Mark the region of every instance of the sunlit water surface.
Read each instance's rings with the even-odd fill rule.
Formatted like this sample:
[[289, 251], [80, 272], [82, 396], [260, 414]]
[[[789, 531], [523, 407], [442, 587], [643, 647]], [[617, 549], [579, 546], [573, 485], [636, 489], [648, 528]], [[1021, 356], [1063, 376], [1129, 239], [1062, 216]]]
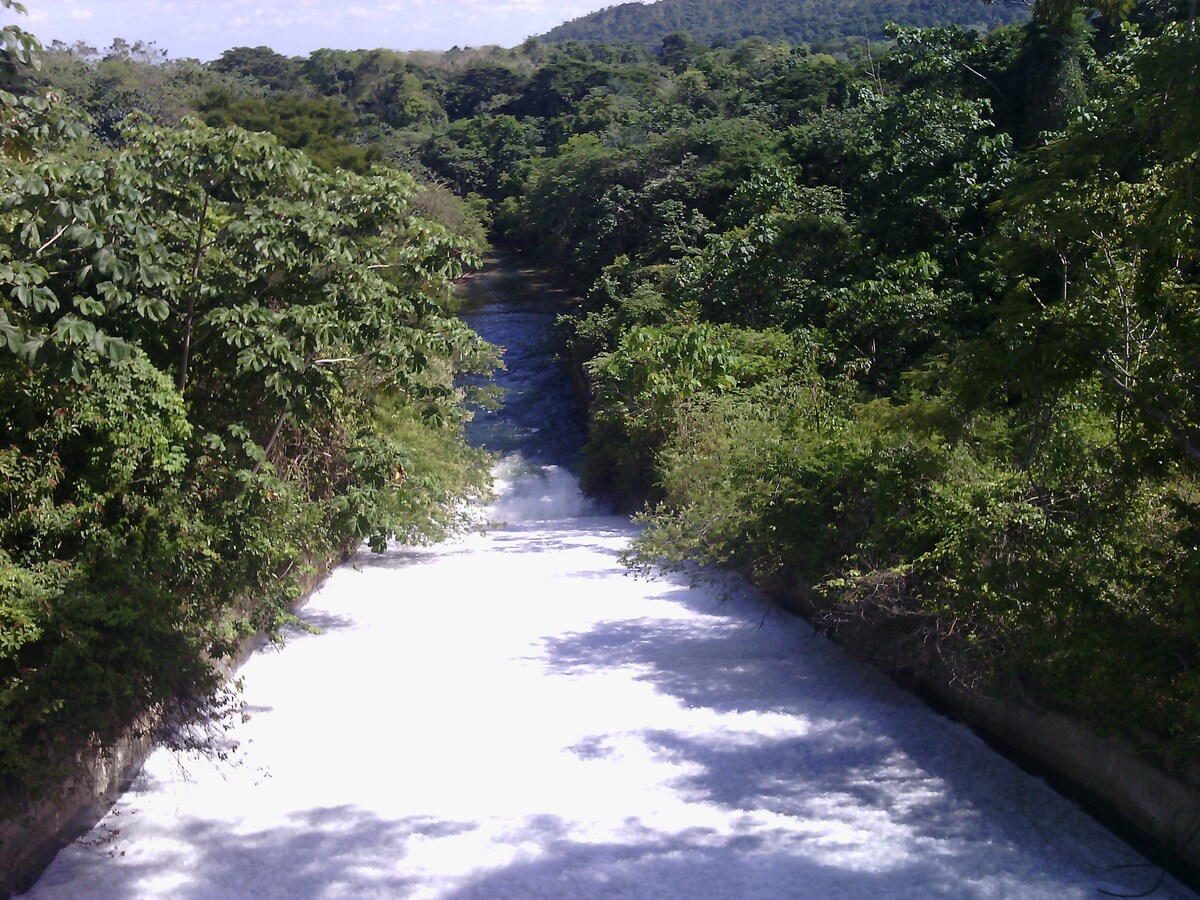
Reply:
[[[509, 404], [502, 414], [477, 421], [473, 437], [504, 455], [497, 471], [503, 492], [491, 515], [509, 524], [432, 549], [394, 548], [380, 557], [367, 553], [334, 572], [301, 613], [318, 634], [295, 630], [284, 647], [260, 651], [242, 669], [250, 718], [235, 730], [240, 747], [226, 763], [157, 751], [135, 784], [97, 829], [64, 851], [29, 896], [40, 898], [525, 898], [1078, 898], [1142, 892], [1159, 879], [1129, 848], [1042, 784], [994, 754], [967, 730], [938, 716], [734, 581], [696, 589], [677, 579], [635, 580], [617, 561], [633, 534], [629, 520], [597, 514], [571, 476], [582, 432], [560, 374], [546, 359], [554, 311], [515, 293], [513, 281], [494, 275], [475, 284], [471, 321], [489, 338], [508, 347]], [[1168, 878], [1155, 897], [1194, 896]]]

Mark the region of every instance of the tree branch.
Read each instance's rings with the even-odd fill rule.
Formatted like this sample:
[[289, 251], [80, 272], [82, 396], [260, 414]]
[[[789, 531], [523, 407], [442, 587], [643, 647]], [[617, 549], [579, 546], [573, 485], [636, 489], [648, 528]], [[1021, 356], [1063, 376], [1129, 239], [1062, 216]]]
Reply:
[[257, 474], [269, 457], [277, 442], [287, 418], [289, 411], [285, 408], [276, 421], [273, 431], [267, 443], [264, 448], [264, 454], [263, 459], [257, 462], [253, 470], [254, 474]]
[[1181, 427], [1165, 412], [1139, 398], [1134, 391], [1122, 384], [1119, 375], [1103, 365], [1097, 365], [1097, 371], [1124, 396], [1133, 401], [1135, 405], [1152, 418], [1164, 426], [1174, 439], [1194, 462], [1200, 464], [1200, 448], [1195, 445], [1183, 431]]
[[204, 228], [207, 218], [211, 195], [206, 191], [198, 225], [189, 290], [187, 314], [185, 321], [184, 342], [178, 382], [178, 389], [181, 395], [186, 387], [191, 352], [192, 337], [199, 280], [205, 247], [204, 242]]
[[65, 233], [69, 226], [70, 225], [63, 225], [57, 232], [57, 233], [36, 250], [34, 255], [37, 256], [41, 254], [62, 237]]

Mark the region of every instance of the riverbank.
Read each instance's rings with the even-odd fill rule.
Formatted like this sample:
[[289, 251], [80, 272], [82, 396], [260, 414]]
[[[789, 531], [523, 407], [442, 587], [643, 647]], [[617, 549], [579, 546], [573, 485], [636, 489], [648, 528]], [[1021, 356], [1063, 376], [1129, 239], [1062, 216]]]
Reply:
[[857, 658], [880, 669], [901, 686], [916, 693], [942, 713], [969, 726], [986, 741], [1025, 769], [1046, 779], [1060, 791], [1127, 839], [1151, 860], [1200, 891], [1200, 767], [1193, 764], [1188, 772], [1168, 772], [1153, 762], [1145, 747], [1137, 748], [1128, 740], [1100, 733], [1076, 717], [1046, 709], [1015, 690], [1005, 693], [966, 688], [928, 653], [905, 653], [902, 647], [916, 643], [916, 636], [898, 637], [905, 625], [894, 621], [859, 622], [852, 628], [834, 629], [810, 601], [807, 591], [791, 586], [786, 576], [779, 576], [767, 590], [782, 608], [817, 626]]
[[[30, 803], [22, 813], [0, 821], [0, 900], [6, 900], [31, 888], [61, 850], [93, 830], [107, 815], [140, 774], [146, 761], [157, 745], [152, 723], [127, 734], [97, 756], [89, 758], [80, 757], [72, 767], [73, 775], [56, 790], [52, 790]], [[304, 606], [335, 566], [346, 561], [348, 552], [313, 569], [300, 585], [300, 595], [291, 610], [294, 615]], [[217, 665], [230, 681], [250, 656], [269, 642], [262, 634], [248, 637], [239, 642], [238, 652]]]
[[[1158, 763], [1163, 757], [1148, 739], [1141, 745], [1097, 731], [1079, 716], [1044, 708], [1019, 691], [990, 691], [983, 685], [967, 689], [932, 653], [922, 636], [913, 631], [912, 620], [882, 617], [837, 623], [811, 601], [810, 594], [795, 576], [785, 571], [758, 583], [783, 607], [827, 633], [857, 657], [879, 668], [901, 685], [916, 692], [945, 714], [970, 725], [985, 739], [1027, 768], [1051, 779], [1066, 793], [1134, 841], [1144, 852], [1200, 888], [1200, 767], [1184, 765], [1168, 770]], [[572, 378], [582, 402], [588, 403], [595, 394], [582, 358], [571, 358]], [[642, 504], [627, 497], [621, 507], [633, 512]], [[762, 555], [750, 546], [739, 555], [750, 560]]]

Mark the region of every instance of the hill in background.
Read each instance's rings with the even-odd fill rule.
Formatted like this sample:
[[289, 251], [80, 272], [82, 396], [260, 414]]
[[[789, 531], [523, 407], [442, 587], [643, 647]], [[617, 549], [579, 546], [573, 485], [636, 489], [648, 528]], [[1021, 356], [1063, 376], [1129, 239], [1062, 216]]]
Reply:
[[699, 43], [736, 42], [751, 36], [810, 45], [856, 37], [876, 39], [884, 38], [884, 24], [891, 21], [906, 27], [967, 26], [987, 30], [1028, 18], [1027, 6], [1003, 2], [988, 4], [980, 0], [661, 0], [651, 4], [623, 3], [562, 24], [541, 37], [552, 44], [572, 40], [607, 43], [630, 43], [656, 49], [667, 34], [684, 31]]

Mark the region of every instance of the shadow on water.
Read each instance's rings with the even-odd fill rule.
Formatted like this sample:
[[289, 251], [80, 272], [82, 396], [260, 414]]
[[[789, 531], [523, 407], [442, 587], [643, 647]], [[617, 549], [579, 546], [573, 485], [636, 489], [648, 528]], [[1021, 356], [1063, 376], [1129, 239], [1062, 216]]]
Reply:
[[[484, 900], [569, 897], [578, 900], [605, 900], [609, 898], [712, 897], [711, 885], [766, 885], [768, 889], [724, 896], [797, 897], [963, 897], [980, 895], [948, 874], [938, 858], [915, 859], [884, 872], [864, 872], [804, 859], [775, 844], [771, 832], [722, 837], [700, 827], [667, 836], [631, 822], [629, 840], [582, 844], [571, 839], [569, 825], [552, 816], [533, 816], [502, 838], [511, 845], [538, 846], [538, 854], [477, 875], [465, 885], [435, 893], [439, 897]], [[418, 816], [390, 821], [353, 806], [315, 808], [290, 817], [285, 825], [265, 831], [231, 832], [225, 825], [186, 816], [150, 837], [162, 849], [152, 862], [123, 856], [118, 835], [96, 842], [90, 851], [108, 857], [103, 882], [95, 884], [91, 900], [114, 900], [147, 895], [147, 889], [165, 877], [161, 895], [178, 900], [212, 900], [218, 898], [386, 897], [433, 896], [418, 867], [402, 867], [414, 844], [455, 838], [478, 830], [480, 824]], [[52, 897], [55, 883], [47, 878], [38, 888]], [[905, 890], [910, 881], [921, 889]]]
[[[93, 848], [98, 855], [113, 857], [105, 866], [103, 882], [95, 884], [91, 900], [121, 900], [144, 895], [156, 879], [174, 875], [159, 895], [177, 900], [252, 897], [270, 898], [343, 897], [406, 897], [422, 882], [417, 874], [397, 874], [397, 862], [404, 859], [413, 840], [446, 838], [472, 831], [476, 825], [418, 816], [399, 820], [386, 820], [354, 806], [311, 809], [290, 817], [285, 826], [250, 833], [231, 832], [226, 824], [186, 816], [146, 838], [161, 847], [152, 860], [141, 861], [124, 855], [118, 836]], [[54, 896], [55, 883], [47, 877], [38, 887], [44, 897]]]
[[873, 873], [828, 866], [797, 857], [780, 848], [772, 849], [768, 835], [740, 835], [721, 842], [702, 829], [671, 836], [649, 836], [644, 840], [625, 843], [575, 843], [566, 838], [548, 843], [545, 853], [534, 860], [521, 862], [480, 877], [467, 886], [444, 895], [455, 900], [524, 900], [528, 898], [572, 897], [581, 900], [613, 900], [617, 898], [652, 898], [714, 897], [713, 885], [728, 885], [726, 897], [787, 898], [961, 898], [973, 895], [969, 888], [951, 879], [935, 886], [944, 873], [938, 861], [914, 860], [888, 872]]
[[[937, 855], [954, 857], [952, 871], [939, 862], [917, 863], [880, 881], [862, 873], [787, 861], [799, 876], [819, 874], [821, 884], [851, 897], [858, 888], [888, 897], [910, 896], [896, 887], [910, 876], [924, 879], [917, 896], [982, 896], [961, 879], [1005, 878], [1020, 871], [1036, 882], [1064, 869], [1085, 873], [1110, 890], [1135, 893], [1155, 883], [1153, 870], [1113, 870], [1113, 859], [1137, 863], [1137, 857], [1111, 837], [1097, 848], [1095, 827], [1078, 809], [1066, 806], [1043, 784], [997, 756], [962, 726], [934, 714], [916, 698], [895, 688], [882, 674], [851, 659], [805, 625], [759, 628], [765, 617], [782, 615], [747, 595], [718, 606], [711, 594], [677, 581], [662, 595], [703, 617], [700, 621], [656, 618], [602, 622], [593, 629], [546, 641], [551, 673], [573, 675], [629, 670], [694, 713], [722, 723], [697, 732], [653, 728], [641, 735], [648, 744], [686, 772], [677, 787], [693, 801], [734, 810], [760, 810], [797, 819], [834, 823], [891, 835], [902, 832], [911, 846], [937, 846]], [[674, 862], [658, 858], [656, 847], [562, 848], [579, 865], [619, 858], [670, 879]], [[595, 735], [572, 749], [583, 758], [603, 758], [609, 751], [604, 735]], [[936, 871], [946, 893], [929, 893], [929, 875]], [[739, 732], [739, 720], [766, 726], [764, 732]], [[662, 848], [667, 856], [681, 848], [670, 841]], [[553, 879], [554, 865], [543, 861], [547, 878]], [[491, 886], [462, 896], [487, 896]], [[499, 880], [501, 886], [518, 876], [509, 872]], [[799, 855], [823, 858], [810, 848]]]
[[400, 570], [416, 566], [434, 564], [449, 558], [469, 556], [473, 551], [468, 547], [457, 547], [452, 544], [442, 544], [435, 551], [427, 547], [399, 545], [392, 545], [382, 553], [375, 553], [365, 549], [359, 552], [349, 564], [358, 571], [378, 570]]
[[523, 308], [566, 310], [574, 306], [579, 298], [566, 289], [551, 283], [544, 270], [522, 265], [520, 257], [505, 253], [497, 253], [488, 257], [482, 270], [459, 281], [459, 294], [464, 304], [463, 313], [468, 315], [491, 304], [503, 304], [505, 309], [516, 310]]
[[286, 631], [286, 636], [288, 640], [306, 635], [319, 634], [356, 628], [358, 624], [351, 618], [316, 609], [302, 607], [296, 614], [299, 622], [289, 627]]
[[[161, 895], [183, 900], [220, 898], [375, 897], [401, 898], [416, 895], [476, 900], [571, 897], [577, 900], [609, 900], [613, 898], [822, 897], [953, 898], [997, 896], [982, 886], [989, 871], [964, 865], [962, 859], [943, 853], [919, 854], [867, 871], [863, 865], [824, 861], [795, 836], [751, 825], [727, 835], [702, 826], [666, 834], [633, 818], [626, 823], [626, 838], [596, 842], [575, 840], [570, 824], [551, 815], [533, 815], [498, 837], [508, 845], [529, 848], [508, 864], [478, 873], [459, 886], [436, 891], [417, 865], [405, 865], [415, 847], [478, 832], [483, 823], [416, 816], [391, 821], [354, 806], [313, 808], [291, 816], [283, 826], [257, 831], [231, 831], [226, 824], [187, 816], [147, 836], [159, 849], [151, 861], [124, 856], [117, 830], [89, 847], [90, 852], [107, 857], [103, 881], [95, 884], [91, 900], [113, 900], [146, 895], [162, 878]], [[54, 896], [55, 883], [48, 879], [38, 886], [43, 896]], [[461, 865], [468, 870], [474, 861], [464, 858]]]

